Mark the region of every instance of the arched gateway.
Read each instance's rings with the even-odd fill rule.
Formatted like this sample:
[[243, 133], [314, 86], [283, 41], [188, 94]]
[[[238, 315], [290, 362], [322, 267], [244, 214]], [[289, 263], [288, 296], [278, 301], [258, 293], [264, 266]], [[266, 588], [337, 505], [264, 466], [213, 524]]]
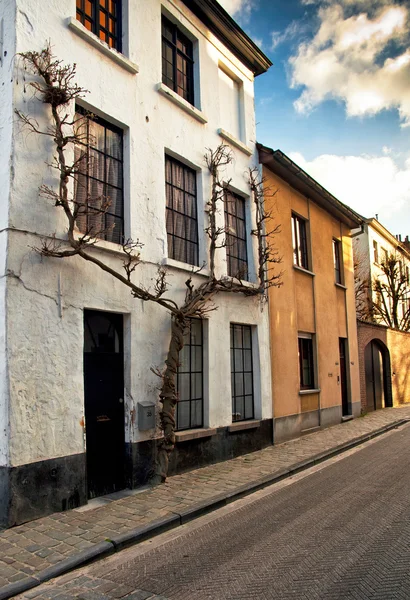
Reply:
[[364, 352], [366, 391], [366, 398], [367, 410], [370, 411], [393, 406], [392, 396], [391, 373], [390, 356], [389, 351], [383, 342], [377, 339], [373, 339], [367, 345]]

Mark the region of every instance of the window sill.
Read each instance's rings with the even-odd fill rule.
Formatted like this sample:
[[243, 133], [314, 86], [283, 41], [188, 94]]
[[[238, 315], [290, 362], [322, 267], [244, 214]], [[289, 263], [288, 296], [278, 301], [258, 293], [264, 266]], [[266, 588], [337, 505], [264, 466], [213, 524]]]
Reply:
[[344, 290], [347, 290], [347, 287], [344, 285], [340, 283], [335, 282], [335, 286]]
[[118, 51], [109, 47], [105, 42], [101, 40], [94, 34], [85, 28], [77, 19], [71, 17], [66, 20], [67, 27], [85, 41], [98, 50], [103, 54], [108, 57], [114, 62], [130, 73], [135, 74], [139, 72], [139, 67]]
[[236, 422], [229, 426], [228, 427], [228, 432], [231, 433], [246, 430], [259, 428], [262, 421], [258, 420], [251, 420], [249, 421], [242, 421]]
[[216, 428], [201, 428], [199, 429], [192, 429], [179, 432], [177, 431], [175, 434], [176, 442], [179, 443], [196, 439], [215, 436], [217, 432]]
[[314, 388], [316, 389], [299, 390], [299, 395], [303, 395], [316, 394], [321, 392], [320, 388]]
[[[96, 243], [88, 248], [92, 250], [100, 250], [119, 255], [124, 258], [125, 256], [122, 245], [102, 239], [96, 238]], [[77, 241], [84, 235], [77, 230], [74, 233], [74, 237]]]
[[203, 112], [193, 106], [183, 98], [176, 93], [167, 86], [161, 82], [162, 83], [157, 84], [157, 91], [162, 95], [178, 106], [183, 110], [194, 118], [201, 123], [204, 124], [208, 122]]
[[191, 273], [191, 274], [200, 275], [205, 277], [209, 277], [210, 273], [208, 269], [204, 268], [199, 271], [200, 267], [186, 263], [167, 257], [162, 260], [162, 265], [180, 270]]
[[296, 270], [306, 274], [306, 275], [315, 276], [315, 273], [309, 270], [294, 264], [293, 267]]
[[221, 137], [246, 154], [246, 155], [251, 156], [253, 153], [252, 149], [247, 146], [241, 141], [237, 138], [225, 130], [221, 128], [220, 127], [217, 131], [220, 136]]
[[241, 280], [231, 276], [227, 275], [223, 277], [223, 280], [227, 281], [238, 282], [245, 287], [252, 289], [259, 289], [260, 286], [259, 283], [253, 282], [246, 280]]

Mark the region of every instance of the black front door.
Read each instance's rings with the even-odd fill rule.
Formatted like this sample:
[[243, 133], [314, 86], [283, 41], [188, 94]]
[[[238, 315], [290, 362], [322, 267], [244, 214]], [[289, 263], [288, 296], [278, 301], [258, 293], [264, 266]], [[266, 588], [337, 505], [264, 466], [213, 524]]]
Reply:
[[342, 415], [346, 416], [350, 414], [348, 398], [347, 377], [347, 371], [346, 348], [346, 339], [342, 338], [339, 338], [340, 367], [340, 381], [341, 385], [342, 405]]
[[92, 498], [110, 493], [124, 488], [124, 423], [123, 326], [123, 319], [122, 315], [97, 311], [84, 310], [84, 372], [87, 474], [88, 497]]
[[384, 385], [383, 358], [382, 353], [376, 341], [371, 341], [365, 349], [365, 375], [366, 385], [367, 407], [368, 410], [374, 410], [383, 408], [385, 404], [384, 399]]

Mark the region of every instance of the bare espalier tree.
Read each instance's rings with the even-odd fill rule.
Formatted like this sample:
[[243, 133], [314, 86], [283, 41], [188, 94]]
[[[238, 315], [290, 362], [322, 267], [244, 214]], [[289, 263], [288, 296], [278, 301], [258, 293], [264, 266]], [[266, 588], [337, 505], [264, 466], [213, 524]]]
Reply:
[[410, 292], [409, 269], [404, 265], [402, 256], [397, 252], [386, 254], [379, 264], [381, 273], [371, 278], [365, 263], [364, 256], [359, 249], [355, 250], [355, 281], [356, 309], [357, 317], [361, 320], [380, 324], [403, 331], [410, 331]]
[[[67, 235], [65, 240], [58, 240], [55, 234], [43, 239], [40, 247], [35, 250], [45, 257], [66, 258], [77, 256], [93, 264], [129, 288], [133, 297], [148, 302], [153, 302], [167, 310], [171, 318], [171, 337], [164, 369], [153, 370], [161, 379], [159, 397], [161, 405], [160, 420], [163, 436], [159, 439], [154, 482], [166, 481], [169, 457], [175, 445], [175, 415], [178, 398], [177, 379], [180, 352], [184, 345], [184, 338], [191, 318], [204, 318], [216, 307], [213, 301], [219, 292], [266, 298], [268, 287], [281, 285], [281, 274], [273, 269], [281, 259], [274, 245], [274, 237], [279, 231], [279, 227], [272, 224], [272, 215], [265, 211], [263, 199], [263, 185], [257, 169], [249, 170], [248, 181], [256, 212], [256, 227], [251, 234], [257, 238], [258, 252], [258, 283], [252, 286], [243, 282], [243, 273], [237, 273], [235, 277], [217, 276], [215, 269], [215, 256], [217, 249], [229, 245], [229, 230], [217, 226], [217, 213], [223, 208], [229, 183], [220, 179], [220, 170], [233, 160], [228, 146], [221, 145], [213, 151], [206, 150], [205, 160], [212, 182], [210, 197], [206, 205], [208, 225], [205, 231], [209, 239], [209, 274], [201, 284], [195, 284], [190, 276], [186, 282], [185, 300], [180, 305], [171, 297], [165, 268], [159, 265], [153, 285], [149, 289], [136, 281], [137, 268], [141, 261], [140, 254], [142, 245], [138, 240], [124, 239], [121, 244], [123, 255], [122, 267], [114, 268], [102, 260], [92, 251], [115, 225], [104, 225], [109, 220], [100, 217], [110, 211], [111, 198], [101, 195], [93, 197], [85, 187], [81, 193], [70, 193], [70, 180], [74, 181], [74, 190], [78, 190], [90, 160], [83, 148], [86, 141], [85, 120], [92, 118], [93, 114], [71, 116], [72, 103], [87, 92], [75, 82], [76, 66], [64, 64], [53, 56], [49, 45], [40, 52], [27, 52], [19, 55], [23, 68], [36, 97], [50, 108], [50, 124], [43, 130], [32, 117], [16, 110], [16, 114], [26, 127], [37, 134], [48, 136], [54, 141], [56, 153], [53, 164], [59, 175], [54, 187], [42, 185], [39, 194], [49, 199], [64, 213], [67, 221]], [[74, 160], [69, 162], [67, 157], [72, 155], [68, 150], [74, 146]]]

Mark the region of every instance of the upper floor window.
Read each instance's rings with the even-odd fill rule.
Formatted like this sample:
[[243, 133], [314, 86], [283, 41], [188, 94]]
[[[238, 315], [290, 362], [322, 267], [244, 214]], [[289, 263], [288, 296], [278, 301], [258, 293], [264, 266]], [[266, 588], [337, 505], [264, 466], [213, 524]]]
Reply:
[[201, 427], [203, 426], [203, 335], [202, 320], [198, 319], [190, 319], [188, 330], [184, 337], [184, 345], [179, 355], [179, 363], [177, 377], [177, 383], [178, 401], [176, 407], [176, 429], [180, 430]]
[[333, 239], [333, 256], [334, 264], [335, 282], [339, 284], [343, 284], [342, 269], [342, 249], [340, 240]]
[[123, 134], [121, 130], [100, 118], [90, 116], [77, 109], [75, 117], [76, 123], [76, 135], [80, 138], [75, 147], [75, 160], [77, 164], [77, 172], [75, 176], [74, 197], [78, 207], [78, 213], [76, 223], [82, 233], [120, 244], [123, 240], [124, 225], [123, 220], [124, 207], [123, 196]]
[[382, 246], [381, 250], [382, 254], [382, 262], [385, 264], [387, 264], [388, 260], [388, 251], [384, 248]]
[[162, 17], [162, 82], [194, 106], [193, 58], [193, 43], [180, 31], [176, 25], [164, 17]]
[[221, 127], [240, 141], [242, 138], [242, 133], [241, 96], [241, 83], [219, 66], [218, 70], [219, 82], [219, 99]]
[[241, 279], [248, 280], [248, 264], [247, 251], [246, 228], [245, 205], [245, 199], [228, 190], [225, 193], [225, 220], [226, 242], [227, 270], [228, 275], [234, 277]]
[[374, 263], [378, 264], [379, 263], [379, 259], [378, 246], [377, 241], [373, 240], [373, 259]]
[[293, 261], [294, 265], [307, 269], [309, 268], [307, 246], [306, 223], [305, 219], [293, 214], [292, 217], [292, 229], [293, 251]]
[[168, 247], [168, 257], [192, 265], [199, 265], [198, 250], [197, 199], [196, 194], [196, 172], [173, 158], [165, 156], [166, 198], [166, 223]]
[[121, 0], [76, 0], [76, 17], [88, 30], [92, 32], [111, 47], [121, 52]]

